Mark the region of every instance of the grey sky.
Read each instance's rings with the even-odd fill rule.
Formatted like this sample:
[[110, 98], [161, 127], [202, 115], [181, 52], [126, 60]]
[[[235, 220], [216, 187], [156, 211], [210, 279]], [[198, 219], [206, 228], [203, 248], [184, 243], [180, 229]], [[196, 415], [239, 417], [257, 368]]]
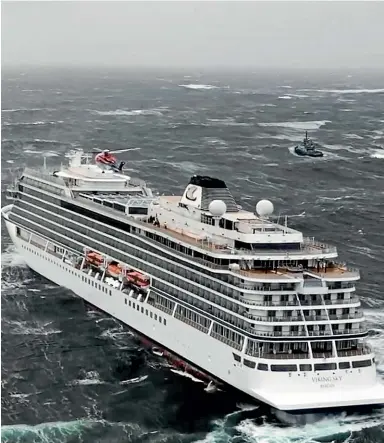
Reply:
[[2, 2], [2, 66], [19, 65], [103, 65], [185, 67], [223, 66], [284, 67], [384, 68], [384, 2], [164, 2]]

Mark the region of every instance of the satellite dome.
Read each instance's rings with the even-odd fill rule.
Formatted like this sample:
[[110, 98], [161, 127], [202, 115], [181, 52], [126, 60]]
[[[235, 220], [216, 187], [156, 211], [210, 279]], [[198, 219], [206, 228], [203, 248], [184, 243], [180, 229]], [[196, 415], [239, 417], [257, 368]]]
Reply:
[[263, 199], [258, 202], [256, 206], [256, 211], [258, 215], [262, 217], [271, 215], [273, 213], [274, 209], [273, 203], [271, 201]]
[[227, 209], [227, 207], [224, 201], [220, 200], [213, 200], [209, 205], [209, 212], [215, 217], [222, 217], [225, 213]]

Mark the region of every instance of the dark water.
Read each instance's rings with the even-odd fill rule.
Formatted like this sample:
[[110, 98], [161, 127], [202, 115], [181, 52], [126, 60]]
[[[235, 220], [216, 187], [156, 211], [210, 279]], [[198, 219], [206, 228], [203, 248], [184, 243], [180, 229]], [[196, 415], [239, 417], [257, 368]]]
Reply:
[[[290, 225], [337, 246], [344, 261], [361, 268], [363, 278], [358, 291], [365, 306], [367, 319], [372, 331], [370, 340], [376, 348], [380, 376], [384, 377], [384, 332], [383, 327], [384, 247], [384, 83], [379, 76], [271, 74], [178, 74], [60, 71], [3, 72], [2, 96], [2, 186], [12, 179], [12, 169], [19, 165], [41, 166], [43, 153], [49, 165], [59, 166], [68, 150], [76, 147], [120, 149], [132, 146], [141, 149], [122, 155], [132, 173], [145, 178], [156, 191], [180, 193], [194, 172], [224, 178], [241, 204], [251, 209], [260, 198], [272, 199], [278, 213], [291, 215]], [[196, 442], [245, 442], [266, 443], [331, 441], [346, 442], [384, 442], [383, 410], [370, 415], [347, 417], [342, 414], [331, 416], [313, 425], [290, 427], [278, 425], [269, 412], [262, 408], [249, 410], [234, 393], [206, 394], [200, 384], [171, 373], [157, 357], [147, 354], [128, 330], [114, 320], [86, 305], [69, 291], [59, 288], [27, 268], [12, 246], [2, 226], [2, 434], [5, 442]], [[296, 157], [292, 152], [293, 145], [303, 137], [305, 130], [324, 144], [325, 157], [317, 160]], [[178, 86], [183, 84], [211, 85], [194, 89]]]

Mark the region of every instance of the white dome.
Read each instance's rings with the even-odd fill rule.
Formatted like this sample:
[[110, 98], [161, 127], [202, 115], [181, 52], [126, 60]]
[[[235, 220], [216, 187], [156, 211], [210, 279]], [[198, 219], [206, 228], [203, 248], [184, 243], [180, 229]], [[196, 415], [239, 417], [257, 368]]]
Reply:
[[215, 217], [222, 217], [225, 213], [227, 209], [227, 207], [224, 201], [220, 200], [213, 200], [209, 205], [209, 212]]
[[268, 200], [263, 199], [258, 202], [256, 206], [256, 211], [258, 215], [262, 217], [264, 216], [268, 216], [272, 214], [274, 210], [274, 207], [272, 202]]

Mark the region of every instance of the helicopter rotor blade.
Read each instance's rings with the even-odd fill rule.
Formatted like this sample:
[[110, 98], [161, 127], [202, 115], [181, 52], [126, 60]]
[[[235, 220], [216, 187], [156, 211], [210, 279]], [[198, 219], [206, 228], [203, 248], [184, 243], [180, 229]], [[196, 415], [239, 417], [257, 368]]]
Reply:
[[141, 148], [127, 148], [125, 149], [117, 150], [109, 151], [114, 154], [117, 153], [123, 153], [125, 152], [138, 150]]

